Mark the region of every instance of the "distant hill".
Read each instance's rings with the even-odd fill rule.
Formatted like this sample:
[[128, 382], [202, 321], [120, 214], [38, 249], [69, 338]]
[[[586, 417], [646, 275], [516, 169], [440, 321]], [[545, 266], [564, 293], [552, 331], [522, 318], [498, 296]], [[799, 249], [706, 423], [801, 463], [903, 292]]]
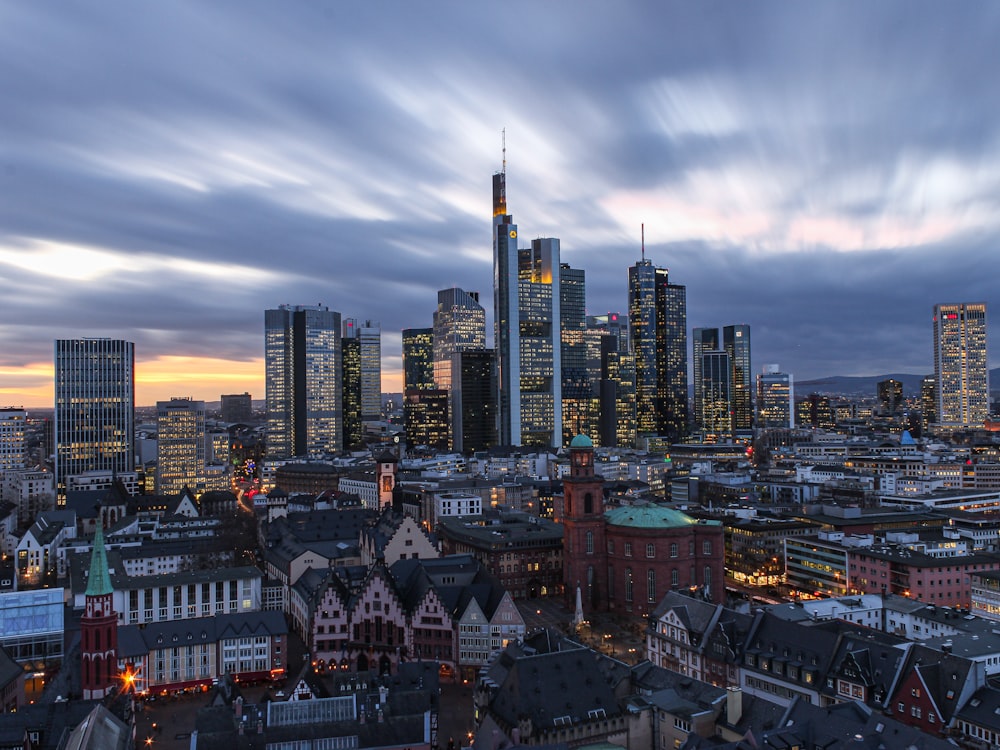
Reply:
[[[875, 398], [877, 391], [877, 382], [891, 378], [903, 383], [904, 397], [918, 397], [920, 392], [920, 383], [924, 375], [897, 373], [891, 373], [882, 375], [864, 376], [835, 376], [805, 381], [795, 381], [796, 397], [801, 397], [810, 393], [819, 393], [829, 395], [870, 396]], [[1000, 389], [1000, 368], [994, 368], [989, 373], [991, 390]]]

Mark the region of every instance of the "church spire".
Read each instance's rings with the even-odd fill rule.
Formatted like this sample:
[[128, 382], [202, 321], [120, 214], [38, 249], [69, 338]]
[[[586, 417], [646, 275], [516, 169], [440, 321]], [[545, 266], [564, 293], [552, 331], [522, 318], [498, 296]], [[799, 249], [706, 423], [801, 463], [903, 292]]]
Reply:
[[99, 513], [94, 540], [86, 592], [86, 596], [101, 596], [113, 594], [113, 588], [111, 584], [107, 558], [104, 542], [102, 518]]

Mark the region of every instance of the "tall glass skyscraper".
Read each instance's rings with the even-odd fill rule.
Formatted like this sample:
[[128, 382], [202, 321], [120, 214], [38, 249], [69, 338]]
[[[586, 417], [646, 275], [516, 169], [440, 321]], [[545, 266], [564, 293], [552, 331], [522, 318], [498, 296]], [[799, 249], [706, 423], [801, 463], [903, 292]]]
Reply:
[[584, 269], [572, 268], [569, 264], [560, 263], [560, 311], [562, 416], [563, 430], [562, 443], [568, 445], [575, 436], [582, 433], [596, 438], [599, 428], [599, 403], [597, 391], [598, 378], [591, 379], [588, 369], [587, 324], [585, 296], [586, 284]]
[[750, 325], [740, 324], [723, 327], [723, 347], [729, 357], [730, 373], [730, 391], [733, 437], [751, 437], [753, 425], [752, 389], [750, 331]]
[[459, 288], [455, 287], [439, 291], [437, 307], [433, 314], [433, 371], [436, 387], [445, 390], [450, 389], [452, 354], [469, 349], [484, 349], [486, 344], [486, 312], [479, 302], [479, 292], [467, 292]]
[[339, 312], [331, 311], [326, 306], [282, 306], [265, 312], [265, 360], [267, 423], [267, 457], [282, 458], [340, 452], [342, 448], [342, 382], [340, 337], [341, 317]]
[[503, 170], [493, 176], [494, 214], [493, 218], [495, 334], [499, 371], [498, 382], [499, 436], [501, 444], [559, 447], [562, 439], [562, 427], [559, 240], [554, 238], [534, 239], [530, 249], [517, 249], [517, 226], [507, 212], [505, 174]]
[[665, 436], [672, 440], [681, 439], [687, 432], [688, 411], [686, 287], [668, 282], [668, 269], [655, 267], [650, 261], [644, 259], [629, 269], [629, 315], [631, 348], [635, 358], [637, 430], [640, 434]]
[[434, 390], [433, 333], [433, 328], [412, 328], [402, 330], [402, 356], [404, 392], [412, 390]]
[[378, 321], [347, 318], [344, 323], [343, 339], [357, 338], [360, 343], [361, 421], [379, 421], [382, 417], [381, 374], [381, 329]]
[[989, 414], [989, 394], [987, 344], [987, 312], [985, 303], [936, 304], [933, 311], [934, 359], [936, 390], [936, 417], [939, 424], [953, 426], [981, 426]]
[[693, 401], [693, 422], [696, 430], [703, 430], [705, 425], [705, 410], [704, 406], [705, 398], [703, 373], [704, 357], [705, 353], [721, 351], [718, 328], [699, 328], [693, 329], [692, 334]]
[[197, 495], [205, 490], [206, 470], [205, 402], [186, 398], [173, 398], [168, 401], [157, 401], [157, 445], [156, 492], [162, 495], [177, 495], [186, 487]]
[[134, 344], [128, 340], [94, 339], [55, 340], [55, 475], [59, 496], [65, 497], [66, 478], [87, 471], [133, 472], [135, 467], [134, 424]]

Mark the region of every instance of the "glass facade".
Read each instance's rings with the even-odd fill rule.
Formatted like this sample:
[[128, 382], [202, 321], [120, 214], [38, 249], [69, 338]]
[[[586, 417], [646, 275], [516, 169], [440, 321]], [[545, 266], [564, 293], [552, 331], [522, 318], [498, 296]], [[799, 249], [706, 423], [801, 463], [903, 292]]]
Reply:
[[934, 359], [936, 390], [936, 419], [939, 424], [970, 426], [982, 425], [989, 414], [989, 390], [987, 360], [987, 312], [985, 303], [938, 304], [934, 308]]
[[340, 314], [322, 306], [283, 306], [265, 312], [265, 358], [268, 458], [282, 458], [340, 452], [342, 445], [342, 383], [340, 333]]
[[56, 340], [55, 345], [55, 475], [60, 498], [65, 495], [66, 477], [89, 471], [131, 472], [135, 469], [134, 428], [134, 344], [128, 341], [107, 339], [81, 339], [77, 340]]
[[780, 372], [777, 365], [767, 365], [761, 375], [757, 375], [757, 426], [763, 428], [790, 428], [794, 426], [794, 384], [792, 375]]
[[629, 314], [631, 347], [635, 358], [637, 431], [642, 434], [666, 436], [673, 441], [687, 434], [688, 405], [686, 306], [686, 287], [669, 283], [667, 269], [654, 267], [650, 261], [644, 260], [629, 268]]
[[427, 390], [434, 389], [433, 328], [414, 328], [402, 330], [402, 348], [403, 382], [404, 391], [415, 390]]
[[157, 401], [157, 447], [156, 490], [159, 495], [178, 495], [186, 486], [197, 495], [205, 490], [206, 441], [205, 436], [205, 401], [196, 401], [186, 398], [175, 398], [168, 401]]

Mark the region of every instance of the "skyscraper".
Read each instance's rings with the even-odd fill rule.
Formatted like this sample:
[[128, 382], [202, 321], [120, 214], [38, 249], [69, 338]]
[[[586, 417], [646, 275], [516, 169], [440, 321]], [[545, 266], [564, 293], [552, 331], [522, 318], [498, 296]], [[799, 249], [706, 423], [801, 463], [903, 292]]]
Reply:
[[452, 354], [452, 365], [450, 398], [451, 420], [451, 446], [453, 450], [466, 453], [483, 450], [497, 445], [497, 365], [495, 351], [491, 349], [468, 349]]
[[349, 318], [344, 321], [343, 337], [347, 339], [356, 338], [360, 343], [361, 421], [379, 421], [382, 417], [381, 376], [381, 329], [378, 321]]
[[752, 437], [753, 419], [751, 360], [750, 325], [740, 324], [723, 327], [723, 347], [729, 356], [730, 374], [730, 388], [732, 431], [734, 437]]
[[724, 351], [709, 351], [703, 353], [701, 369], [702, 417], [701, 429], [707, 435], [718, 436], [730, 436], [732, 432], [732, 415], [731, 364], [729, 354]]
[[792, 374], [780, 372], [779, 366], [775, 364], [764, 365], [761, 375], [757, 375], [757, 426], [761, 428], [790, 428], [794, 426], [794, 383]]
[[705, 424], [704, 403], [705, 399], [703, 375], [702, 371], [704, 355], [709, 352], [717, 352], [721, 350], [719, 338], [719, 332], [717, 328], [695, 328], [692, 332], [692, 359], [693, 381], [693, 422], [696, 429], [703, 430]]
[[452, 355], [456, 352], [472, 349], [484, 349], [486, 344], [486, 317], [484, 309], [479, 302], [479, 292], [467, 292], [459, 288], [455, 287], [438, 291], [437, 307], [433, 314], [433, 376], [437, 389], [449, 390], [452, 365]]
[[359, 338], [341, 338], [341, 380], [342, 396], [341, 400], [342, 416], [342, 444], [345, 452], [360, 446], [362, 442], [361, 391], [361, 343]]
[[176, 495], [186, 487], [198, 495], [205, 490], [206, 478], [205, 466], [206, 462], [205, 402], [187, 398], [171, 398], [170, 401], [157, 401], [157, 443], [156, 492], [162, 495]]
[[896, 416], [903, 404], [903, 382], [891, 378], [877, 382], [877, 396], [879, 407], [879, 413], [884, 416]]
[[[562, 443], [568, 445], [577, 434], [597, 435], [599, 431], [599, 419], [598, 378], [591, 379], [588, 369], [587, 322], [585, 298], [585, 270], [573, 268], [568, 264], [560, 263], [560, 315], [562, 416], [563, 430]], [[595, 337], [598, 346], [599, 338]]]
[[934, 360], [936, 387], [936, 417], [939, 424], [958, 427], [981, 426], [989, 414], [989, 387], [987, 361], [987, 312], [985, 303], [938, 304], [934, 308]]
[[664, 436], [676, 440], [686, 435], [688, 413], [686, 290], [685, 286], [669, 283], [668, 269], [656, 267], [644, 258], [629, 269], [629, 323], [631, 347], [635, 357], [637, 429], [640, 434]]
[[559, 447], [562, 437], [559, 240], [554, 238], [534, 239], [530, 249], [517, 249], [517, 226], [507, 212], [505, 170], [493, 175], [493, 215], [495, 334], [499, 371], [498, 383], [499, 437], [502, 444]]
[[122, 340], [103, 339], [72, 339], [55, 341], [55, 474], [59, 497], [65, 497], [66, 477], [88, 471], [133, 472], [135, 467], [134, 424], [134, 343]]
[[281, 458], [339, 452], [342, 447], [342, 383], [340, 333], [341, 314], [322, 306], [297, 306], [281, 305], [278, 309], [265, 310], [265, 358], [267, 425], [267, 454], [269, 458]]
[[221, 395], [221, 418], [223, 422], [234, 423], [250, 423], [253, 419], [252, 397], [247, 391], [242, 394], [229, 394]]
[[448, 392], [435, 386], [434, 335], [433, 328], [403, 329], [402, 344], [404, 387], [403, 401], [404, 425], [407, 441], [412, 446], [428, 446], [442, 450], [447, 449], [449, 441]]
[[412, 390], [431, 390], [435, 388], [434, 376], [433, 333], [433, 328], [412, 328], [402, 330], [402, 350], [403, 382], [404, 392]]

